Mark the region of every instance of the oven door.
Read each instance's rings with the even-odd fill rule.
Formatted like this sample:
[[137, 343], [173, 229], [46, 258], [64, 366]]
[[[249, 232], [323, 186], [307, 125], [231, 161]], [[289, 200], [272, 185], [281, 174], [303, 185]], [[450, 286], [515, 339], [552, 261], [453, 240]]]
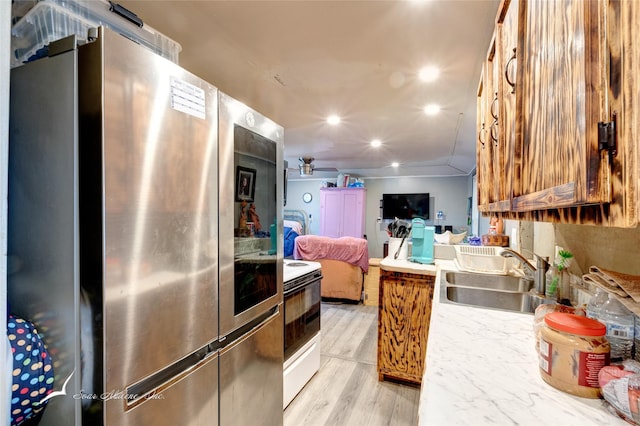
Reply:
[[320, 279], [316, 280], [286, 292], [284, 296], [284, 357], [285, 361], [320, 331], [320, 316], [321, 310]]

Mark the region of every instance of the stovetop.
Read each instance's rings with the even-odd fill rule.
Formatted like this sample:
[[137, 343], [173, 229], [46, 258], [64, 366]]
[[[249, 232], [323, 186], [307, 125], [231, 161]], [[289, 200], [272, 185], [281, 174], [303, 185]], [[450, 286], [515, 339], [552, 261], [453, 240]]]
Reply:
[[284, 259], [283, 281], [286, 282], [307, 274], [321, 268], [321, 264], [317, 262], [309, 261], [304, 261], [288, 259]]

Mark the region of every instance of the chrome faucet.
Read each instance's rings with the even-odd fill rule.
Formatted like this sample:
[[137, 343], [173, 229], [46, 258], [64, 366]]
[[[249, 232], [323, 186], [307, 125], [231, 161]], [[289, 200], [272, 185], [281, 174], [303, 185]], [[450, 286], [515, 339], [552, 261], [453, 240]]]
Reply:
[[534, 253], [533, 254], [536, 260], [536, 266], [534, 267], [526, 258], [516, 251], [506, 248], [500, 253], [504, 257], [513, 257], [519, 260], [522, 264], [524, 268], [529, 274], [529, 275], [534, 281], [537, 294], [545, 295], [546, 279], [545, 275], [549, 267], [548, 257], [540, 256]]

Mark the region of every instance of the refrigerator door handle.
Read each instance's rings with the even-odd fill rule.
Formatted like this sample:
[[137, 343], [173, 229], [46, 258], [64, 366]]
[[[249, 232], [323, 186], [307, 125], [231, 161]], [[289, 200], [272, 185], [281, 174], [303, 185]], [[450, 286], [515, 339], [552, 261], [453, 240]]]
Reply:
[[[221, 350], [229, 346], [239, 339], [249, 334], [253, 330], [257, 328], [279, 314], [279, 304], [271, 308], [267, 311], [235, 330], [225, 336], [222, 336], [219, 340]], [[222, 342], [226, 342], [223, 345]]]
[[183, 358], [157, 372], [126, 388], [125, 401], [125, 411], [129, 410], [161, 393], [165, 390], [184, 377], [208, 363], [211, 358], [219, 353], [219, 345], [216, 340], [195, 351]]

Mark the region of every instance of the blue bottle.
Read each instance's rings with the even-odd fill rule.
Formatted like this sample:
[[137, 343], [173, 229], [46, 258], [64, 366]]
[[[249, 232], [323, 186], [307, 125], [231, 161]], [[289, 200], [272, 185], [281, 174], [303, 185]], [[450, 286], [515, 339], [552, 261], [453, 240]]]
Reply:
[[277, 252], [277, 224], [274, 220], [274, 223], [270, 225], [270, 236], [271, 248], [268, 252], [269, 255], [275, 255]]

